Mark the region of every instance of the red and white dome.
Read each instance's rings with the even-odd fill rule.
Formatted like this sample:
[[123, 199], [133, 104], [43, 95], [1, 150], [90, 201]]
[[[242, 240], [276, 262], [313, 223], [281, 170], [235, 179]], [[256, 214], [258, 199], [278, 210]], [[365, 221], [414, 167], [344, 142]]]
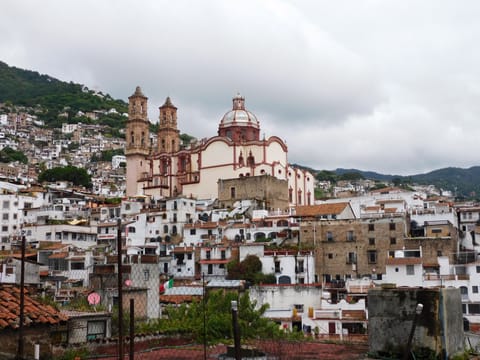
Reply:
[[259, 136], [260, 126], [256, 116], [245, 108], [245, 98], [238, 94], [233, 99], [233, 106], [232, 110], [226, 113], [221, 120], [219, 126], [219, 136], [225, 136], [230, 138], [235, 141], [245, 141], [258, 140]]

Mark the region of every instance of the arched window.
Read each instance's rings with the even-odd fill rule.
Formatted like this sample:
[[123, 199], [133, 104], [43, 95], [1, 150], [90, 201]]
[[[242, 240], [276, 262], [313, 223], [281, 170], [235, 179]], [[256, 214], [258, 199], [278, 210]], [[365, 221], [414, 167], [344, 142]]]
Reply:
[[163, 230], [164, 234], [168, 234], [168, 229], [169, 231], [168, 225], [164, 225]]
[[255, 165], [255, 161], [254, 157], [251, 152], [251, 150], [247, 159], [247, 166], [253, 166]]
[[242, 153], [241, 151], [239, 157], [238, 162], [240, 167], [241, 165], [241, 167], [244, 166], [244, 158]]

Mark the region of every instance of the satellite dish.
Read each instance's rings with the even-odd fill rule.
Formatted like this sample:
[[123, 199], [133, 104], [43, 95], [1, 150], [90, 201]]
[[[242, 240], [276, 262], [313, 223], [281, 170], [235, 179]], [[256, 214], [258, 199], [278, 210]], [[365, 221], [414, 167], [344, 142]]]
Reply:
[[97, 293], [93, 292], [88, 295], [87, 300], [90, 305], [96, 305], [100, 303], [100, 295]]

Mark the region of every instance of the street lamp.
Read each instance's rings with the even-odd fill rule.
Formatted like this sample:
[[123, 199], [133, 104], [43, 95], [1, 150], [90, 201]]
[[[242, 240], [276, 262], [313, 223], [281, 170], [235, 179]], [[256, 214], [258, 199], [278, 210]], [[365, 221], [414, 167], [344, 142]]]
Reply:
[[411, 347], [414, 334], [418, 317], [422, 312], [423, 308], [423, 304], [419, 303], [416, 306], [415, 312], [413, 320], [411, 329], [408, 340], [403, 359], [408, 360], [409, 356], [411, 352]]
[[238, 324], [238, 305], [237, 301], [231, 301], [232, 320], [233, 330], [234, 340], [235, 360], [241, 360], [241, 359], [240, 336]]

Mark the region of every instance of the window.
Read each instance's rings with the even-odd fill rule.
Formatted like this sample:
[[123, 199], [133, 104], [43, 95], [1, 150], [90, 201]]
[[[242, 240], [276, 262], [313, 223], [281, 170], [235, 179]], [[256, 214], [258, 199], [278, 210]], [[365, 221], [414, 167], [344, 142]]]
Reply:
[[168, 225], [164, 225], [163, 230], [164, 234], [168, 234], [169, 229]]
[[330, 242], [333, 242], [334, 240], [333, 233], [331, 231], [327, 231], [326, 234], [326, 240]]
[[106, 336], [106, 325], [105, 321], [88, 321], [87, 324], [87, 340], [92, 340], [96, 339], [103, 338]]
[[206, 252], [206, 258], [207, 260], [211, 259], [211, 252], [212, 251], [208, 250]]
[[303, 313], [304, 311], [304, 304], [294, 304], [295, 311], [296, 310], [298, 311], [296, 312]]
[[280, 261], [275, 261], [275, 272], [277, 273], [281, 272], [280, 263]]
[[377, 262], [377, 251], [375, 250], [368, 250], [367, 253], [368, 263], [372, 264]]
[[406, 275], [415, 275], [414, 269], [414, 265], [406, 265]]
[[16, 220], [18, 216], [16, 212], [14, 215], [13, 213], [13, 219]]
[[328, 259], [333, 259], [333, 254], [332, 253], [328, 253]]
[[133, 226], [129, 226], [127, 229], [129, 233], [135, 233], [136, 231], [135, 227]]
[[390, 243], [391, 245], [395, 245], [396, 243], [396, 238], [395, 237], [391, 237], [390, 239]]
[[233, 199], [237, 198], [236, 197], [236, 189], [235, 187], [231, 187], [230, 190], [230, 197]]
[[143, 272], [144, 276], [144, 281], [148, 281], [150, 276], [150, 271], [147, 269], [146, 268]]
[[374, 224], [368, 224], [368, 231], [374, 231], [375, 229], [375, 228]]
[[442, 251], [441, 250], [437, 250], [437, 256], [442, 256]]
[[476, 272], [479, 273], [480, 273], [480, 266], [476, 266]]
[[190, 253], [187, 254], [187, 259], [190, 260], [192, 259], [192, 254]]
[[85, 266], [84, 268], [84, 263], [82, 262], [72, 262], [71, 265], [71, 270], [84, 270]]
[[1, 230], [3, 231], [1, 232], [8, 232], [8, 226], [2, 226]]
[[226, 251], [225, 250], [221, 250], [221, 259], [224, 259], [222, 260], [226, 259]]
[[355, 264], [356, 262], [356, 256], [355, 252], [349, 252], [347, 256], [347, 264]]
[[347, 231], [347, 235], [346, 240], [349, 242], [355, 241], [355, 236], [353, 231]]
[[478, 293], [478, 286], [472, 286], [472, 293]]
[[190, 229], [190, 235], [195, 235], [196, 233], [196, 229], [192, 228], [194, 229]]
[[3, 201], [3, 209], [9, 209], [10, 205], [10, 201]]
[[305, 271], [304, 266], [304, 260], [299, 260], [298, 263], [298, 272], [302, 273], [303, 272]]
[[442, 229], [438, 228], [433, 228], [431, 231], [432, 234], [440, 234], [442, 233]]
[[213, 274], [213, 266], [212, 264], [208, 264], [208, 267], [207, 272], [209, 275]]
[[375, 245], [375, 238], [369, 238], [369, 245]]
[[392, 231], [394, 231], [396, 228], [396, 224], [394, 223], [390, 223], [389, 225], [389, 229]]
[[8, 213], [4, 213], [2, 216], [2, 220], [8, 220], [9, 218], [9, 214]]

